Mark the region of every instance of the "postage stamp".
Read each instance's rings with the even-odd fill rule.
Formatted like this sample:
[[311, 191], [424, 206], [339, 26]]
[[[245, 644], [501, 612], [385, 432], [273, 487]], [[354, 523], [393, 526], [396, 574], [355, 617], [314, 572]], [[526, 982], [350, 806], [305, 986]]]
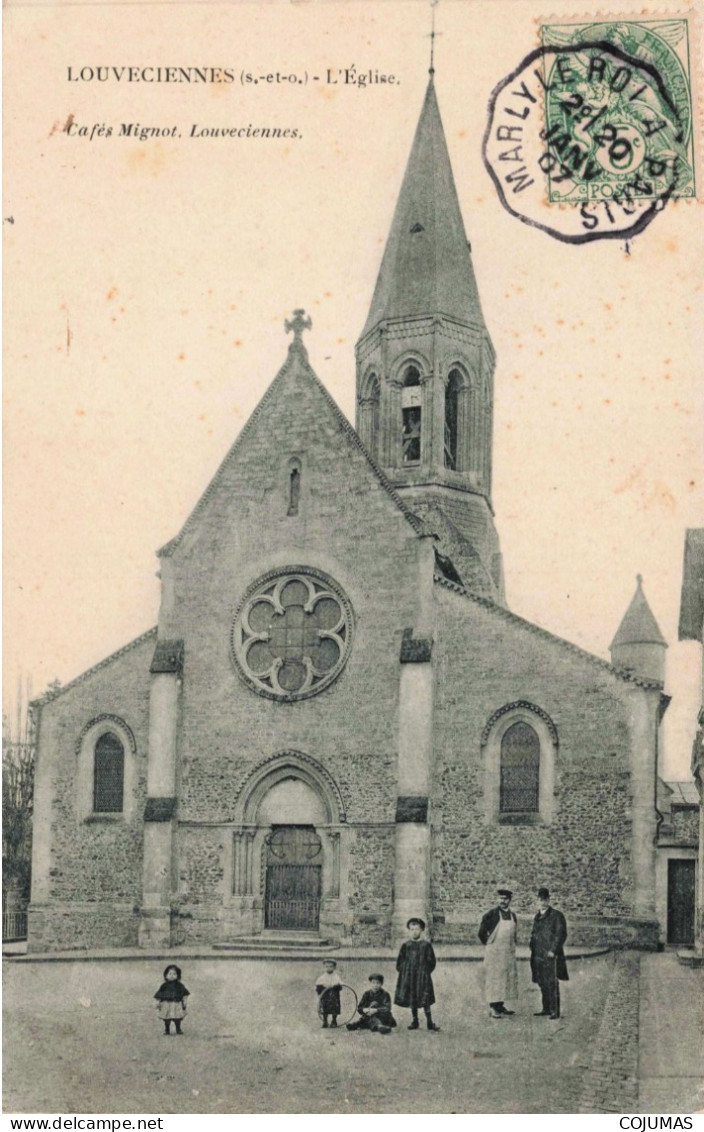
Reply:
[[644, 23], [550, 24], [541, 27], [542, 46], [529, 53], [516, 69], [496, 86], [491, 97], [483, 148], [484, 162], [505, 208], [515, 217], [565, 242], [578, 243], [607, 238], [626, 239], [643, 231], [672, 197], [692, 197], [695, 193], [688, 27], [685, 19]]
[[[542, 46], [561, 46], [600, 42], [614, 45], [632, 58], [654, 65], [677, 111], [678, 131], [668, 130], [667, 123], [670, 108], [654, 84], [630, 81], [640, 76], [640, 68], [631, 76], [625, 66], [609, 76], [607, 68], [585, 53], [572, 56], [573, 73], [562, 89], [554, 80], [560, 59], [553, 58], [546, 79], [545, 113], [548, 134], [565, 131], [571, 140], [580, 142], [591, 136], [594, 156], [601, 170], [594, 179], [577, 187], [577, 198], [610, 199], [618, 195], [620, 189], [646, 161], [646, 156], [668, 163], [678, 158], [678, 177], [671, 196], [688, 198], [695, 195], [689, 27], [687, 19], [542, 25]], [[574, 189], [566, 189], [552, 169], [547, 173], [549, 201], [573, 200]], [[595, 117], [589, 122], [587, 93], [594, 98], [594, 107], [602, 125], [595, 136]], [[642, 196], [645, 185], [633, 183], [633, 195]]]

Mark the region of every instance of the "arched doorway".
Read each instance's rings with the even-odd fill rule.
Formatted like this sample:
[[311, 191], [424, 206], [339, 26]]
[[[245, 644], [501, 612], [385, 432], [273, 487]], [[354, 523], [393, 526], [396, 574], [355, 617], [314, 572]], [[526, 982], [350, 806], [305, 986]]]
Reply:
[[322, 872], [322, 841], [313, 826], [275, 825], [266, 838], [265, 905], [264, 925], [266, 929], [280, 930], [317, 931], [319, 927]]
[[319, 931], [322, 889], [323, 845], [317, 829], [327, 824], [328, 818], [324, 801], [312, 784], [303, 780], [291, 769], [268, 787], [257, 807], [256, 818], [257, 825], [266, 830], [262, 855], [264, 868], [264, 927], [269, 930], [292, 931]]
[[341, 894], [341, 878], [346, 879], [349, 866], [344, 804], [339, 789], [327, 769], [304, 753], [289, 749], [257, 765], [243, 782], [237, 801], [231, 856], [225, 880], [228, 889], [222, 919], [222, 938], [271, 931], [305, 931], [325, 933], [327, 938], [339, 938], [347, 932], [348, 904]]

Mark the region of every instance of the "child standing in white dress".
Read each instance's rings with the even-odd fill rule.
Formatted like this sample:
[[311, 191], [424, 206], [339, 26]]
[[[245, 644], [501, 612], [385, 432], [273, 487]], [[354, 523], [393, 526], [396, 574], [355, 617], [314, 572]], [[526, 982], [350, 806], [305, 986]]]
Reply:
[[337, 970], [337, 962], [332, 959], [326, 959], [323, 964], [323, 972], [316, 978], [315, 989], [319, 999], [318, 1010], [323, 1019], [322, 1028], [337, 1028], [337, 1019], [340, 1013], [340, 988], [343, 984]]

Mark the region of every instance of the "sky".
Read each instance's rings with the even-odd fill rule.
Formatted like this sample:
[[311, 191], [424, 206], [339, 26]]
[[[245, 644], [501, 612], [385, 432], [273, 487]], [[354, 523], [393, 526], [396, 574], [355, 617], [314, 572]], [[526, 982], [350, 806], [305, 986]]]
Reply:
[[[65, 683], [157, 622], [159, 596], [157, 549], [177, 533], [286, 356], [285, 318], [301, 306], [313, 317], [306, 339], [312, 366], [350, 419], [354, 420], [354, 344], [364, 323], [427, 82], [430, 6], [425, 2], [385, 0], [168, 5], [143, 3], [7, 7], [5, 81], [4, 684], [3, 705], [12, 711], [19, 674], [30, 674], [35, 695], [56, 677]], [[567, 246], [505, 212], [481, 160], [490, 91], [538, 44], [543, 7], [531, 0], [444, 0], [437, 9], [436, 86], [485, 318], [496, 352], [493, 504], [504, 557], [508, 603], [515, 612], [603, 657], [642, 575], [645, 592], [669, 647], [663, 772], [670, 778], [687, 778], [698, 701], [700, 647], [677, 639], [685, 530], [703, 524], [703, 407], [695, 328], [701, 290], [702, 230], [695, 201], [673, 201], [627, 249], [619, 240]], [[83, 67], [230, 67], [237, 81], [226, 85], [80, 80]], [[203, 129], [253, 125], [298, 130], [288, 139], [204, 137]], [[181, 136], [144, 140], [119, 135], [122, 122], [177, 131]], [[365, 85], [343, 81], [351, 67], [373, 79]], [[555, 19], [571, 17], [571, 6], [550, 1]], [[618, 12], [644, 12], [642, 4], [621, 3]]]

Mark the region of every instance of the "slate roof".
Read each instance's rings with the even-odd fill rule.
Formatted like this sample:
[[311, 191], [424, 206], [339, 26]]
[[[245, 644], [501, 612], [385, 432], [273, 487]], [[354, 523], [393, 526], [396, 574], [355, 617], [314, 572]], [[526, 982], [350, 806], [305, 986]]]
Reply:
[[610, 650], [628, 644], [654, 644], [667, 645], [648, 603], [642, 588], [642, 577], [638, 574], [636, 591], [616, 633], [610, 645]]
[[439, 572], [434, 577], [435, 583], [458, 594], [471, 601], [482, 606], [489, 611], [509, 622], [588, 661], [617, 678], [644, 688], [662, 691], [663, 683], [638, 677], [629, 671], [618, 667], [578, 646], [523, 618], [491, 600], [469, 591], [463, 586], [449, 580]]
[[406, 168], [372, 301], [362, 338], [382, 320], [421, 315], [446, 315], [463, 323], [478, 326], [486, 333], [476, 282], [433, 82], [431, 77]]
[[[151, 638], [156, 638], [158, 633], [158, 627], [155, 626], [131, 641], [86, 670], [64, 685], [52, 692], [39, 697], [32, 702], [31, 707], [41, 706], [54, 700], [81, 683], [96, 672]], [[145, 680], [148, 676], [148, 665], [145, 669]]]
[[671, 792], [670, 804], [675, 805], [698, 806], [700, 803], [700, 799], [696, 784], [692, 781], [668, 781], [665, 784]]
[[434, 532], [410, 510], [391, 485], [384, 473], [367, 451], [359, 436], [310, 365], [307, 352], [301, 341], [295, 340], [290, 344], [285, 362], [248, 419], [211, 481], [178, 534], [157, 552], [159, 556], [170, 556], [178, 546], [186, 534], [194, 525], [218, 485], [225, 469], [246, 439], [256, 420], [273, 402], [281, 385], [294, 371], [308, 379], [326, 402], [340, 428], [364, 456], [370, 470], [419, 537], [433, 536]]

